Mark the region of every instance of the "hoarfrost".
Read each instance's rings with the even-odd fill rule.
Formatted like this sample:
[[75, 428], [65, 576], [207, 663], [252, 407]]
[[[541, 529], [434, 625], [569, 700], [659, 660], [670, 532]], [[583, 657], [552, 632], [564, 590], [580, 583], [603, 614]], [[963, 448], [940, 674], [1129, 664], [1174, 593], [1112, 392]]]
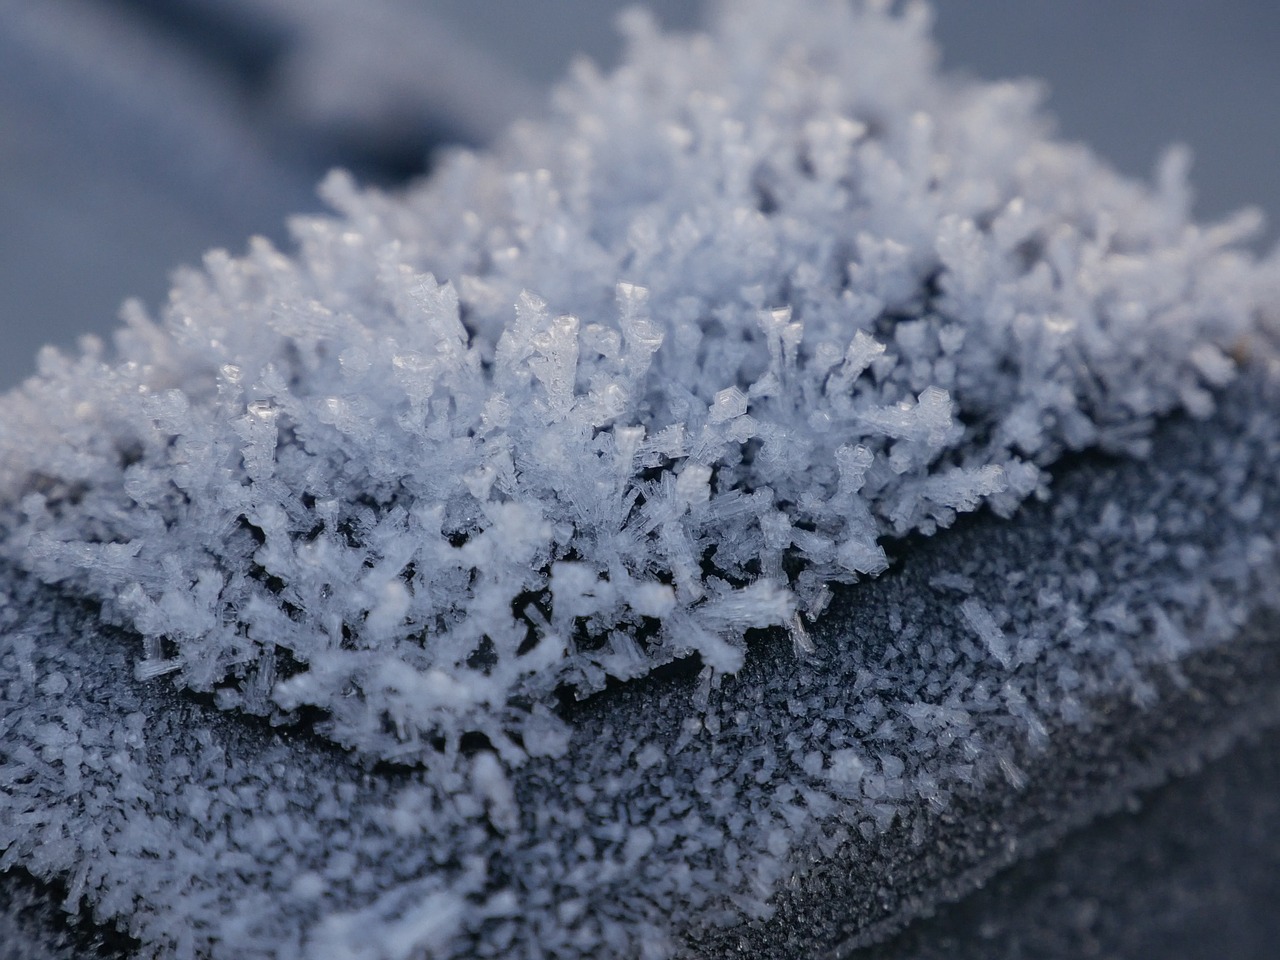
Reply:
[[[1, 402], [0, 483], [4, 557], [49, 583], [100, 603], [103, 617], [138, 634], [137, 676], [216, 693], [219, 704], [265, 715], [318, 707], [329, 737], [373, 757], [422, 759], [480, 733], [508, 763], [560, 748], [546, 704], [560, 688], [584, 695], [695, 651], [720, 672], [739, 666], [747, 630], [784, 625], [802, 643], [805, 617], [827, 606], [829, 586], [885, 570], [885, 538], [937, 531], [986, 503], [1004, 515], [1044, 486], [1043, 470], [1065, 451], [1096, 445], [1141, 454], [1154, 417], [1181, 407], [1207, 416], [1273, 272], [1236, 247], [1242, 227], [1201, 229], [1187, 222], [1182, 160], [1164, 162], [1155, 188], [1122, 179], [1081, 148], [1047, 139], [1034, 87], [939, 77], [922, 10], [818, 0], [785, 6], [755, 0], [723, 10], [708, 37], [661, 36], [643, 16], [627, 18], [628, 55], [610, 77], [582, 64], [556, 94], [550, 119], [516, 126], [492, 152], [449, 154], [431, 179], [400, 196], [361, 190], [337, 172], [322, 187], [337, 216], [295, 220], [292, 257], [257, 239], [239, 259], [217, 251], [179, 277], [158, 323], [129, 306], [111, 361], [94, 345], [78, 358], [43, 352], [40, 374]], [[977, 600], [965, 601], [965, 617], [998, 661], [1011, 663], [1009, 643]]]
[[1008, 639], [990, 611], [981, 601], [975, 598], [968, 598], [961, 605], [961, 611], [966, 622], [979, 637], [990, 654], [1005, 667], [1011, 666], [1012, 660]]

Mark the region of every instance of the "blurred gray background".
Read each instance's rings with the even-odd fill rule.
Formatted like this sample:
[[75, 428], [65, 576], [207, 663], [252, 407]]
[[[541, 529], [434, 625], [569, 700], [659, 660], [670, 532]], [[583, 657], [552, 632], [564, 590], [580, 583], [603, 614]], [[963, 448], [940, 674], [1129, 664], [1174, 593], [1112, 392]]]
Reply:
[[[542, 93], [578, 50], [607, 65], [617, 57], [614, 0], [0, 0], [0, 390], [33, 372], [35, 351], [44, 342], [70, 347], [82, 333], [111, 331], [122, 299], [137, 295], [153, 309], [163, 303], [171, 269], [218, 245], [238, 252], [255, 232], [284, 243], [286, 215], [318, 208], [313, 185], [328, 167], [341, 164], [368, 181], [394, 185], [426, 171], [432, 149], [448, 142], [484, 143], [513, 116], [538, 111]], [[1146, 176], [1164, 145], [1177, 140], [1193, 147], [1198, 216], [1211, 219], [1253, 202], [1268, 214], [1270, 243], [1280, 211], [1280, 4], [1255, 0], [938, 0], [936, 29], [947, 67], [986, 78], [1043, 77], [1063, 136], [1088, 142], [1123, 172]], [[652, 5], [664, 25], [689, 29], [701, 20], [701, 3], [658, 0]]]

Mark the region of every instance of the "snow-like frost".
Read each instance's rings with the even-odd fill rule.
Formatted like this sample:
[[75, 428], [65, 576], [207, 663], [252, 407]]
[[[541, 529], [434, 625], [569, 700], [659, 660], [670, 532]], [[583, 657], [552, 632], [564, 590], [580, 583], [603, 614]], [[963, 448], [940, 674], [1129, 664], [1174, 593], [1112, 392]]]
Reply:
[[[725, 9], [707, 36], [663, 36], [639, 13], [625, 20], [629, 51], [610, 77], [579, 63], [544, 120], [516, 126], [492, 152], [449, 154], [431, 179], [401, 195], [359, 190], [339, 173], [322, 187], [338, 216], [296, 220], [292, 257], [258, 239], [241, 259], [214, 251], [200, 271], [181, 272], [158, 324], [130, 305], [112, 355], [92, 340], [76, 358], [45, 351], [38, 374], [0, 404], [0, 486], [4, 556], [48, 582], [101, 603], [103, 617], [140, 636], [136, 673], [215, 693], [220, 706], [268, 714], [318, 707], [329, 736], [372, 756], [417, 759], [482, 732], [507, 762], [564, 746], [548, 704], [558, 691], [582, 695], [695, 651], [717, 672], [738, 668], [747, 630], [781, 626], [800, 642], [831, 596], [828, 586], [886, 570], [885, 538], [935, 531], [984, 504], [1005, 515], [1047, 486], [1043, 469], [1065, 451], [1093, 446], [1142, 454], [1153, 418], [1180, 407], [1207, 416], [1275, 272], [1235, 246], [1253, 226], [1248, 216], [1205, 230], [1189, 223], [1184, 157], [1171, 152], [1152, 187], [1122, 179], [1081, 147], [1050, 140], [1033, 85], [964, 82], [938, 75], [924, 6], [751, 0]], [[965, 600], [964, 617], [1000, 662], [1015, 657], [990, 611]], [[853, 756], [834, 763], [832, 777], [852, 777]], [[502, 808], [494, 771], [477, 771]]]

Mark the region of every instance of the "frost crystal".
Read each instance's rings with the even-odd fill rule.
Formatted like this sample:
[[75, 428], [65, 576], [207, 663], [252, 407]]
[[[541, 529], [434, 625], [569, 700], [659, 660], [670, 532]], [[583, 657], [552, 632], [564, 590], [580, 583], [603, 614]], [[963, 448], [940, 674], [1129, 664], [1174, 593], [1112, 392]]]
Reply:
[[[737, 669], [748, 629], [784, 626], [797, 637], [831, 597], [827, 586], [884, 571], [886, 538], [933, 532], [985, 504], [1005, 515], [1046, 486], [1043, 469], [1065, 451], [1093, 446], [1142, 454], [1153, 417], [1181, 407], [1203, 417], [1234, 370], [1229, 354], [1250, 331], [1264, 272], [1235, 246], [1251, 220], [1204, 230], [1190, 225], [1179, 157], [1164, 164], [1154, 188], [1121, 179], [1082, 148], [1048, 139], [1033, 87], [939, 79], [924, 8], [814, 0], [783, 5], [750, 0], [724, 11], [708, 36], [662, 36], [638, 13], [625, 21], [629, 53], [611, 77], [579, 63], [545, 121], [517, 126], [492, 152], [450, 154], [432, 178], [401, 196], [361, 190], [337, 173], [322, 188], [339, 215], [295, 221], [292, 257], [256, 240], [242, 259], [212, 252], [201, 270], [181, 273], [160, 323], [130, 306], [112, 358], [92, 342], [78, 358], [43, 353], [40, 373], [0, 404], [0, 493], [4, 556], [44, 580], [101, 604], [102, 616], [139, 636], [135, 674], [216, 693], [219, 705], [266, 715], [317, 707], [329, 736], [370, 756], [415, 760], [482, 733], [508, 764], [564, 744], [547, 704], [559, 690], [583, 695], [695, 651], [717, 672]], [[987, 607], [971, 598], [962, 613], [994, 658], [1007, 665], [1015, 654]], [[496, 768], [477, 763], [472, 778], [502, 824], [512, 802]], [[855, 780], [862, 760], [838, 756], [829, 776]]]

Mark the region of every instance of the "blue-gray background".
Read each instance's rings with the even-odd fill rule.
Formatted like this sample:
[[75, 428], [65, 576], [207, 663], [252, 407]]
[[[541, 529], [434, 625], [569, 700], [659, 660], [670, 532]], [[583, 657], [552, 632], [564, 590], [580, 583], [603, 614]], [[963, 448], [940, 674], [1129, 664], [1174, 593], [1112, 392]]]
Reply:
[[[69, 347], [81, 333], [109, 333], [123, 298], [139, 295], [152, 309], [163, 303], [170, 270], [216, 245], [239, 251], [254, 232], [282, 241], [288, 213], [317, 208], [312, 186], [328, 165], [341, 164], [372, 180], [395, 183], [422, 170], [431, 148], [454, 139], [481, 144], [514, 115], [537, 109], [541, 92], [579, 50], [607, 65], [617, 56], [614, 0], [61, 0], [0, 0], [0, 390], [33, 372], [35, 352], [43, 342]], [[1280, 219], [1280, 3], [1244, 0], [939, 0], [936, 29], [947, 67], [987, 78], [1041, 76], [1064, 137], [1086, 141], [1124, 172], [1146, 176], [1163, 146], [1178, 140], [1194, 149], [1198, 215], [1211, 219], [1253, 202], [1269, 215], [1268, 244]], [[657, 0], [652, 4], [663, 24], [689, 28], [701, 19], [699, 3]]]

